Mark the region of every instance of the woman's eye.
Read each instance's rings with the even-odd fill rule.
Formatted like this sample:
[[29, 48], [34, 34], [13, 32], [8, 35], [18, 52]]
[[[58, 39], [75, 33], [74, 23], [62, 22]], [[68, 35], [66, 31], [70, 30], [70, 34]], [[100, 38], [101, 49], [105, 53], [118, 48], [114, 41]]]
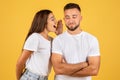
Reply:
[[54, 19], [54, 18], [50, 20], [52, 21], [56, 20]]

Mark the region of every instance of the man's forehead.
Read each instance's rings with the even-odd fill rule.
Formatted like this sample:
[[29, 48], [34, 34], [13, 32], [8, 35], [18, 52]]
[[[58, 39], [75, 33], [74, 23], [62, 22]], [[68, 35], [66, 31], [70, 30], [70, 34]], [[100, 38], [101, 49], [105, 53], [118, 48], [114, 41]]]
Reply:
[[80, 11], [78, 9], [74, 8], [72, 9], [68, 9], [64, 11], [64, 14], [69, 14], [74, 15], [77, 14], [75, 15], [80, 14]]

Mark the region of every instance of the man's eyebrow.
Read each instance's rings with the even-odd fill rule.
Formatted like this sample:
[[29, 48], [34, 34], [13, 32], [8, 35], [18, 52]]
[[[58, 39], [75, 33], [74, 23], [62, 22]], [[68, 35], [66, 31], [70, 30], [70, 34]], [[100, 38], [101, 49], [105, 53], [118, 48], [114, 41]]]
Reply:
[[73, 14], [75, 15], [71, 15], [73, 16], [77, 16], [77, 14]]
[[67, 15], [65, 15], [65, 17], [70, 17]]

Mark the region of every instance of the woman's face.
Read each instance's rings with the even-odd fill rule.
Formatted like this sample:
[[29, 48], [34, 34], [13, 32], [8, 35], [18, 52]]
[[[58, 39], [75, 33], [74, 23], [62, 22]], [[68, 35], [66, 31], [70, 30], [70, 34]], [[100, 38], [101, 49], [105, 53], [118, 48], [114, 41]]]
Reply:
[[49, 32], [55, 32], [56, 30], [56, 25], [57, 23], [55, 18], [53, 14], [54, 13], [50, 13], [48, 16], [47, 23], [47, 27], [46, 27]]

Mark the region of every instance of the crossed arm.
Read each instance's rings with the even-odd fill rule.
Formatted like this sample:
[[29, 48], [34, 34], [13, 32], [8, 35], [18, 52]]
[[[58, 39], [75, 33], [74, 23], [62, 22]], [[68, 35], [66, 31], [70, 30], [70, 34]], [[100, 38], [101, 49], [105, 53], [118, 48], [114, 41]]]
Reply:
[[83, 69], [76, 72], [71, 75], [71, 76], [78, 77], [91, 76], [96, 76], [98, 74], [100, 63], [100, 56], [90, 56], [92, 57], [88, 57], [88, 66], [84, 68]]
[[69, 76], [78, 77], [90, 76], [94, 76], [97, 75], [98, 71], [99, 71], [100, 61], [100, 57], [98, 56], [94, 56], [88, 57], [88, 61], [87, 62], [83, 62], [75, 64], [69, 64], [65, 62], [62, 61], [64, 60], [62, 56], [62, 55], [54, 53], [53, 53], [51, 58], [53, 66], [53, 68], [56, 74], [69, 75]]

